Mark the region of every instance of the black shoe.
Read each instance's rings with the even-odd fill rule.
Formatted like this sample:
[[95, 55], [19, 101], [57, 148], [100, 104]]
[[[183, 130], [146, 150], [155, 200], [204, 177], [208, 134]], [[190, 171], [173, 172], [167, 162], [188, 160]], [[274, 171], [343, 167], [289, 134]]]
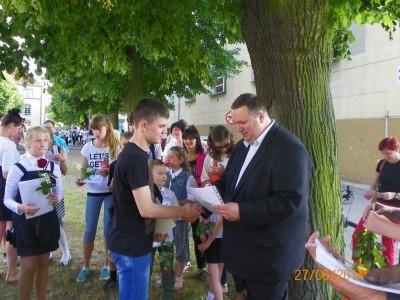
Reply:
[[117, 280], [112, 278], [110, 278], [104, 283], [103, 288], [105, 290], [112, 289], [116, 287], [117, 283]]

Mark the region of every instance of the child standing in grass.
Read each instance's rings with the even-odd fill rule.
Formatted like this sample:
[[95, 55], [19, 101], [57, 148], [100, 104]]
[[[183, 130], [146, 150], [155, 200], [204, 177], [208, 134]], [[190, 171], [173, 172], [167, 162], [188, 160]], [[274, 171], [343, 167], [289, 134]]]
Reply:
[[[84, 282], [88, 279], [90, 260], [94, 247], [94, 243], [101, 207], [104, 201], [104, 218], [103, 216], [105, 249], [107, 254], [107, 245], [108, 231], [110, 222], [109, 213], [109, 209], [112, 204], [112, 195], [107, 185], [109, 170], [109, 164], [116, 159], [119, 152], [119, 139], [114, 130], [111, 121], [103, 115], [95, 115], [90, 122], [90, 127], [96, 139], [85, 144], [81, 150], [82, 158], [82, 173], [80, 178], [76, 182], [79, 187], [86, 183], [83, 179], [85, 171], [89, 168], [92, 170], [92, 174], [87, 180], [87, 196], [85, 212], [85, 227], [83, 241], [83, 254], [84, 264], [76, 279], [77, 282]], [[108, 259], [106, 254], [104, 264], [99, 275], [101, 280], [108, 280], [110, 276], [108, 265]]]
[[48, 200], [52, 205], [56, 205], [62, 198], [61, 175], [60, 169], [58, 165], [44, 158], [48, 149], [49, 141], [49, 136], [46, 130], [40, 127], [32, 127], [27, 131], [26, 138], [26, 144], [28, 152], [19, 162], [11, 167], [6, 182], [4, 202], [5, 206], [13, 212], [13, 226], [16, 237], [16, 245], [17, 253], [21, 258], [21, 269], [19, 281], [19, 294], [21, 300], [31, 299], [31, 295], [33, 284], [35, 278], [36, 296], [37, 299], [45, 299], [46, 289], [48, 281], [48, 270], [49, 252], [56, 250], [58, 247], [58, 241], [60, 233], [60, 228], [58, 218], [55, 209], [42, 215], [26, 218], [38, 212], [39, 208], [35, 206], [33, 198], [31, 203], [25, 202], [23, 204], [20, 194], [19, 183], [22, 182], [40, 178], [43, 173], [49, 174], [51, 181], [54, 185], [47, 196]]
[[221, 283], [221, 277], [223, 269], [223, 265], [221, 257], [222, 226], [222, 219], [220, 215], [216, 213], [214, 213], [210, 216], [208, 225], [213, 224], [212, 229], [209, 225], [210, 231], [208, 234], [204, 234], [199, 237], [202, 243], [197, 246], [200, 252], [204, 253], [207, 265], [208, 271], [209, 290], [208, 291], [207, 300], [223, 300], [223, 289]]
[[[170, 189], [174, 192], [180, 205], [184, 205], [191, 202], [193, 199], [191, 195], [187, 193], [187, 187], [198, 187], [195, 179], [189, 172], [189, 167], [188, 162], [184, 148], [176, 146], [172, 146], [167, 154], [166, 165], [170, 168], [166, 185]], [[189, 222], [182, 220], [177, 220], [174, 230], [174, 237], [176, 248], [176, 259], [177, 263], [176, 268], [176, 274], [174, 286], [175, 291], [183, 288], [183, 274], [185, 263], [190, 261], [189, 246], [188, 234], [189, 228]]]
[[[173, 299], [174, 275], [173, 267], [174, 257], [174, 247], [173, 230], [164, 235], [160, 233], [155, 232], [156, 241], [153, 245], [153, 247], [157, 247], [159, 254], [160, 269], [162, 276], [161, 283], [162, 281], [163, 296], [163, 300], [169, 300]], [[149, 162], [150, 180], [154, 182], [155, 188], [154, 196], [165, 206], [172, 206], [179, 207], [179, 203], [174, 192], [164, 186], [167, 180], [166, 167], [162, 161], [157, 159]]]

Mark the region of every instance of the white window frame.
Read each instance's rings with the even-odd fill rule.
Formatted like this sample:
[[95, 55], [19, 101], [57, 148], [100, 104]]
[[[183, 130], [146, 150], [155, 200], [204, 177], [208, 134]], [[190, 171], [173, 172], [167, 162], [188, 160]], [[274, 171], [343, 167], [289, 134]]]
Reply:
[[25, 89], [24, 92], [24, 98], [33, 98], [33, 89]]
[[32, 105], [30, 104], [24, 104], [24, 113], [22, 114], [27, 115], [31, 115], [32, 113]]
[[221, 76], [217, 78], [216, 83], [216, 84], [213, 88], [211, 94], [213, 95], [217, 95], [222, 94], [226, 92], [226, 78], [225, 76]]

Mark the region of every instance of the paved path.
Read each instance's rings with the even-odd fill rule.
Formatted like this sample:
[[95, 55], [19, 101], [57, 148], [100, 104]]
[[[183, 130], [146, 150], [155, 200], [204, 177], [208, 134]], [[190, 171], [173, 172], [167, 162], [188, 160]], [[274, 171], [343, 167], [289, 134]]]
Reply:
[[[342, 181], [342, 190], [346, 188], [348, 184], [353, 193], [354, 197], [354, 201], [349, 204], [343, 204], [343, 208], [344, 216], [348, 218], [348, 220], [352, 222], [357, 224], [365, 208], [369, 203], [362, 195], [368, 190], [369, 186], [361, 184], [357, 184], [350, 182]], [[349, 226], [345, 228], [344, 236], [345, 242], [345, 256], [346, 260], [351, 261], [351, 237], [354, 231], [354, 227]]]

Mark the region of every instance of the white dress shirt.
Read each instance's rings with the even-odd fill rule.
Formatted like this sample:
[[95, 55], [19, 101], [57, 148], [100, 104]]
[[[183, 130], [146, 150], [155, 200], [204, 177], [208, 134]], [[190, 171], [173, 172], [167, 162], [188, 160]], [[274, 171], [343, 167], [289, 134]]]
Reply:
[[[4, 201], [4, 205], [13, 212], [17, 214], [22, 214], [18, 212], [18, 206], [21, 204], [16, 201], [16, 199], [18, 192], [18, 183], [23, 176], [23, 172], [14, 164], [10, 169], [7, 177], [5, 190]], [[26, 171], [43, 170], [42, 168], [38, 168], [37, 161], [41, 158], [45, 157], [36, 157], [29, 153], [26, 153], [19, 162], [26, 170]], [[56, 177], [56, 186], [53, 191], [57, 197], [59, 202], [62, 198], [62, 184], [60, 168], [57, 164], [54, 164], [54, 169], [53, 173]], [[51, 170], [50, 164], [48, 164], [45, 170]]]
[[269, 131], [274, 123], [275, 123], [275, 120], [272, 120], [268, 127], [264, 129], [263, 133], [252, 143], [251, 144], [245, 141], [243, 141], [243, 145], [244, 144], [246, 148], [250, 146], [250, 148], [248, 152], [244, 162], [241, 168], [237, 181], [235, 185], [235, 190], [240, 180], [240, 179], [258, 150], [261, 144]]

